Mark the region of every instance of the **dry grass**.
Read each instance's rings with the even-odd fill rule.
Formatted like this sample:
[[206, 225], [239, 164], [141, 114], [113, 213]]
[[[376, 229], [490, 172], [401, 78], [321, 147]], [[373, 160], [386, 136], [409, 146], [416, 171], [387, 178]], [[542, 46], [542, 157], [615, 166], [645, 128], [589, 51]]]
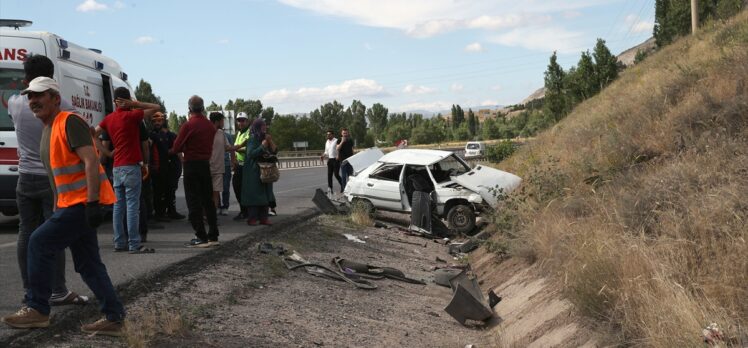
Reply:
[[359, 201], [354, 201], [351, 206], [351, 212], [350, 217], [352, 222], [357, 225], [369, 227], [374, 226], [375, 222], [369, 207], [366, 204]]
[[525, 180], [521, 191], [507, 199], [503, 212], [496, 217], [502, 235], [514, 238], [514, 250], [536, 260], [553, 272], [567, 295], [579, 310], [611, 327], [623, 345], [662, 347], [701, 345], [701, 328], [714, 321], [733, 339], [728, 345], [747, 344], [748, 307], [748, 87], [748, 11], [726, 23], [707, 27], [696, 37], [684, 38], [623, 73], [620, 79], [596, 97], [578, 106], [564, 121], [542, 134], [501, 165], [503, 169], [520, 174]]
[[143, 348], [150, 347], [153, 340], [159, 336], [182, 336], [187, 334], [190, 329], [190, 325], [185, 316], [180, 311], [174, 310], [180, 306], [164, 306], [160, 305], [155, 308], [145, 308], [137, 313], [132, 313], [126, 320], [125, 333], [125, 337], [128, 347], [137, 348]]

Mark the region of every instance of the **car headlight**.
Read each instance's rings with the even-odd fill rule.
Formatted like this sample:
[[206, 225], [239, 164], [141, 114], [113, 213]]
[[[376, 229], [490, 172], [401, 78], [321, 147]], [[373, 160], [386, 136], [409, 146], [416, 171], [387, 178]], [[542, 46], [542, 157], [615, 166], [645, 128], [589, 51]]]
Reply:
[[476, 204], [479, 204], [483, 202], [483, 198], [478, 194], [474, 193], [468, 197], [468, 202]]

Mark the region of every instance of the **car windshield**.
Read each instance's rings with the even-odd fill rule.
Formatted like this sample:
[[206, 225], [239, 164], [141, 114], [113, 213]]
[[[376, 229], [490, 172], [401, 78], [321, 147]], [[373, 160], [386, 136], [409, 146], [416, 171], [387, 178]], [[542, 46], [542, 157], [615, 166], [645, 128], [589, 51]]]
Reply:
[[0, 98], [2, 98], [2, 104], [0, 104], [0, 131], [14, 131], [14, 125], [8, 113], [8, 100], [12, 95], [19, 94], [24, 87], [23, 82], [24, 74], [23, 70], [17, 69], [0, 69]]
[[477, 143], [468, 143], [466, 147], [466, 148], [472, 150], [481, 148], [479, 147], [481, 146]]
[[470, 168], [453, 154], [434, 164], [429, 166], [432, 175], [437, 183], [441, 183], [449, 181], [451, 176], [458, 176], [466, 173], [470, 171]]

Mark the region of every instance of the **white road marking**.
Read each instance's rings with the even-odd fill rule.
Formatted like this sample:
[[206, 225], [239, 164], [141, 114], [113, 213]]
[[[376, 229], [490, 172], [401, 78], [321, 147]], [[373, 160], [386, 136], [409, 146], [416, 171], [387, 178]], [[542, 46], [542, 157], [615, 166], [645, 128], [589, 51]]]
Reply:
[[0, 244], [0, 248], [10, 247], [12, 246], [16, 246], [17, 244], [17, 242], [9, 242], [11, 243]]

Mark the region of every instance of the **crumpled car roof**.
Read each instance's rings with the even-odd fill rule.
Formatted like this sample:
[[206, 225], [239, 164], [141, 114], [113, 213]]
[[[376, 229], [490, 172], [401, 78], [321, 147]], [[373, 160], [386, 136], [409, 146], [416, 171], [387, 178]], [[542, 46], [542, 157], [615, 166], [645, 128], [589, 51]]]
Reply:
[[452, 152], [439, 150], [415, 149], [400, 149], [386, 154], [379, 159], [378, 162], [400, 164], [423, 165], [430, 165], [452, 155]]

